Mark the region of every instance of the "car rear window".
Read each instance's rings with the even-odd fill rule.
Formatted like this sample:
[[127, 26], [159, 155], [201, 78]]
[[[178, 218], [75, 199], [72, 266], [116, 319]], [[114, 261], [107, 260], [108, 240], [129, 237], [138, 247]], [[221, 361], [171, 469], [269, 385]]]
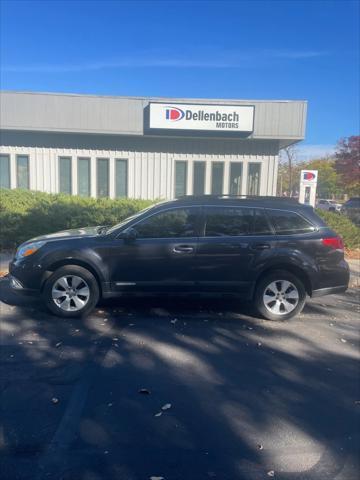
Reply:
[[300, 215], [294, 212], [281, 210], [269, 209], [267, 211], [271, 221], [274, 227], [276, 234], [281, 235], [286, 235], [306, 233], [312, 232], [316, 230], [313, 224]]

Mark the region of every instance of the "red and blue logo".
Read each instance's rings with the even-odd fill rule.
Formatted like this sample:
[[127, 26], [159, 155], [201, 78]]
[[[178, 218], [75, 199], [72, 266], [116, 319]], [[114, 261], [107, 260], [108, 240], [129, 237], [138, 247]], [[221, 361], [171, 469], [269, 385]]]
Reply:
[[182, 119], [184, 117], [185, 113], [184, 111], [178, 108], [174, 107], [167, 107], [166, 110], [166, 120], [174, 121], [178, 121]]
[[304, 180], [313, 180], [317, 177], [316, 176], [314, 173], [310, 172], [304, 172], [303, 177]]

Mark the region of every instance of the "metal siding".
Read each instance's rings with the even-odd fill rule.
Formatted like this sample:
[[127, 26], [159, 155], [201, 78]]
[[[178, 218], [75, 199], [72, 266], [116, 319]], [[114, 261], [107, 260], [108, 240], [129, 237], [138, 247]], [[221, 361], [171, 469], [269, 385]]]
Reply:
[[[14, 130], [80, 132], [88, 133], [134, 135], [143, 135], [144, 119], [144, 109], [152, 99], [148, 98], [101, 97], [81, 95], [28, 93], [14, 92], [1, 92], [0, 113], [0, 123], [3, 129]], [[203, 104], [248, 105], [255, 105], [255, 112], [254, 131], [249, 138], [277, 138], [302, 139], [305, 133], [306, 101], [271, 101], [247, 100], [179, 99], [171, 99], [154, 99], [154, 100], [175, 103], [185, 102]]]

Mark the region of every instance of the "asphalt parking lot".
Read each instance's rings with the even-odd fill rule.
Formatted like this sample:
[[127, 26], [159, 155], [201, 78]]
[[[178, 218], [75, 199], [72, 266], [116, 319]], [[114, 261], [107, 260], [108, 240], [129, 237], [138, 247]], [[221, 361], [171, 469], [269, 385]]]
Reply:
[[0, 476], [2, 480], [54, 479], [75, 480], [145, 480], [149, 479], [180, 480], [253, 480], [270, 478], [296, 480], [356, 480], [358, 476], [360, 394], [359, 387], [359, 290], [349, 290], [346, 294], [311, 300], [298, 318], [288, 323], [273, 323], [252, 317], [248, 309], [231, 301], [208, 301], [152, 299], [108, 303], [99, 307], [95, 314], [85, 320], [61, 320], [50, 315], [33, 300], [17, 301], [8, 290], [6, 280], [1, 280], [1, 391]]

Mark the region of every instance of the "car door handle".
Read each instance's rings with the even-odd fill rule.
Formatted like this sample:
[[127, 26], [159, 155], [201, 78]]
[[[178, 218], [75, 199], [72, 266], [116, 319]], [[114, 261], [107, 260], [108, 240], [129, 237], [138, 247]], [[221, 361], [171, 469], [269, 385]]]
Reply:
[[250, 247], [254, 250], [264, 250], [269, 249], [271, 248], [270, 244], [264, 243], [257, 243], [259, 244], [255, 244]]
[[185, 246], [179, 245], [181, 246], [175, 246], [172, 251], [177, 254], [189, 254], [194, 252], [194, 248], [193, 247], [184, 245]]

